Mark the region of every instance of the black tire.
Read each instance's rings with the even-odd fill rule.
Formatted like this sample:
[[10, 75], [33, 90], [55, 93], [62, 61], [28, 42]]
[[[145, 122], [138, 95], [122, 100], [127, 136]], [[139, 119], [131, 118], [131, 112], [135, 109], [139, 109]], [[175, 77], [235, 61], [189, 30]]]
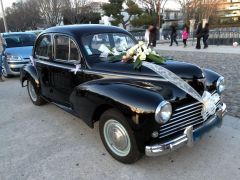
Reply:
[[[142, 155], [139, 150], [137, 146], [136, 140], [134, 135], [133, 131], [125, 118], [121, 113], [114, 109], [110, 109], [103, 113], [100, 119], [99, 126], [99, 130], [101, 139], [105, 147], [112, 157], [121, 162], [126, 164], [130, 164], [136, 162]], [[114, 120], [122, 125], [121, 126], [122, 128], [123, 126], [126, 131], [130, 140], [130, 148], [128, 148], [127, 154], [123, 156], [120, 156], [113, 151], [108, 144], [104, 134], [104, 126], [110, 122], [108, 121], [112, 121]]]
[[[37, 91], [37, 88], [35, 83], [32, 79], [28, 79], [27, 82], [27, 88], [29, 96], [33, 104], [39, 106], [43, 105], [47, 103], [40, 95], [39, 91]], [[34, 92], [35, 90], [35, 97], [33, 97], [33, 95], [31, 93], [31, 87], [32, 85]]]

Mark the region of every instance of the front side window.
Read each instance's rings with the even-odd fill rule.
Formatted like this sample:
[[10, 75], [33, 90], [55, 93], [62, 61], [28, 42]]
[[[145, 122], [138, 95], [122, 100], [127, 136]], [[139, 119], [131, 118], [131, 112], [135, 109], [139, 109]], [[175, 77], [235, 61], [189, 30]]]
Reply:
[[73, 61], [77, 61], [79, 60], [79, 56], [78, 49], [76, 45], [72, 39], [67, 36], [61, 35], [56, 35], [54, 36], [55, 44], [55, 59], [57, 60], [61, 60], [70, 62]]
[[37, 43], [36, 47], [36, 51], [35, 55], [38, 56], [49, 58], [53, 57], [52, 56], [52, 46], [51, 35], [45, 35], [41, 36]]

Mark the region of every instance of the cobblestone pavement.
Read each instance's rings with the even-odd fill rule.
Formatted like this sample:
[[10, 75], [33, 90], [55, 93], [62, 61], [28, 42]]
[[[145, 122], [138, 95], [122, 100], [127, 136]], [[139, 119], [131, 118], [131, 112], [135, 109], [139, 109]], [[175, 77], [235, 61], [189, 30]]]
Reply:
[[177, 60], [196, 64], [200, 66], [201, 67], [211, 69], [217, 72], [225, 77], [227, 83], [227, 87], [225, 92], [223, 96], [223, 98], [226, 103], [228, 107], [228, 113], [234, 116], [239, 117], [240, 117], [240, 54], [222, 53], [206, 52], [200, 51], [202, 52], [192, 51], [184, 51], [178, 50], [182, 48], [183, 47], [177, 47], [180, 48], [176, 51], [166, 50], [166, 46], [162, 49], [160, 45], [156, 50], [157, 51], [164, 56], [170, 56]]

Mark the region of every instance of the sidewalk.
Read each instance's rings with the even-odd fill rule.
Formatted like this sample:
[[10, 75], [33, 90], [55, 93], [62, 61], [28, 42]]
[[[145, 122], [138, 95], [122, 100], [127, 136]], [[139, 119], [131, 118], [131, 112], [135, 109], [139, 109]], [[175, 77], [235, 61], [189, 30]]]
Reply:
[[234, 48], [231, 46], [216, 46], [210, 45], [208, 49], [202, 49], [198, 50], [194, 48], [196, 47], [191, 45], [193, 44], [190, 42], [189, 41], [189, 46], [185, 48], [181, 45], [178, 46], [174, 45], [171, 47], [170, 48], [169, 44], [157, 44], [157, 47], [154, 49], [157, 51], [162, 51], [160, 50], [169, 51], [175, 51], [192, 52], [201, 52], [216, 53], [233, 54], [240, 54], [240, 46], [236, 48]]

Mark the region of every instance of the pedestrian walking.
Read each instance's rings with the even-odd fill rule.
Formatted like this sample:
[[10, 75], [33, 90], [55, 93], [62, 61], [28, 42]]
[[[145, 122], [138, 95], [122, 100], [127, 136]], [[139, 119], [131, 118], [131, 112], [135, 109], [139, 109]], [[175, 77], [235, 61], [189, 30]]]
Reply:
[[176, 40], [177, 36], [177, 28], [175, 24], [172, 24], [171, 27], [171, 41], [170, 46], [174, 45], [173, 44], [174, 41], [178, 47], [178, 41]]
[[157, 30], [155, 26], [151, 25], [149, 25], [148, 28], [145, 33], [145, 41], [148, 47], [152, 47], [150, 48], [156, 47], [157, 35]]
[[152, 26], [150, 30], [149, 39], [149, 45], [148, 46], [152, 48], [156, 47], [157, 35], [157, 28], [154, 26]]
[[207, 43], [209, 36], [209, 23], [206, 23], [204, 28], [203, 29], [203, 39], [204, 49], [208, 48], [208, 41]]
[[2, 59], [4, 51], [6, 47], [6, 42], [4, 38], [3, 38], [1, 34], [0, 35], [0, 82], [3, 82], [4, 81], [2, 75], [2, 71], [3, 67], [2, 69], [3, 62]]
[[185, 27], [182, 33], [182, 36], [184, 47], [187, 47], [187, 42], [189, 35], [189, 30], [188, 26], [185, 26]]
[[201, 45], [202, 31], [202, 23], [198, 23], [197, 29], [195, 35], [197, 38], [196, 50], [197, 49], [201, 49]]

